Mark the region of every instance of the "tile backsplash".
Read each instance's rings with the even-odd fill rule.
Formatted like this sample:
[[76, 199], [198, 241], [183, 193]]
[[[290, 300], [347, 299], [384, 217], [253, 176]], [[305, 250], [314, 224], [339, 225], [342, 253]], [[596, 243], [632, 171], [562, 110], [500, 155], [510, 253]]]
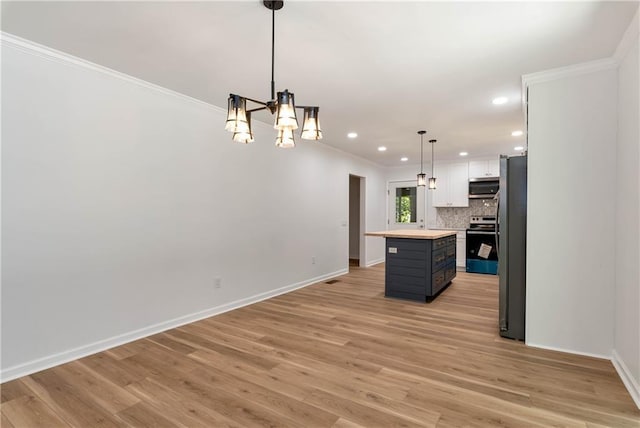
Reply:
[[436, 208], [436, 221], [437, 227], [448, 228], [467, 228], [469, 225], [470, 216], [496, 215], [497, 200], [488, 199], [469, 199], [469, 207]]

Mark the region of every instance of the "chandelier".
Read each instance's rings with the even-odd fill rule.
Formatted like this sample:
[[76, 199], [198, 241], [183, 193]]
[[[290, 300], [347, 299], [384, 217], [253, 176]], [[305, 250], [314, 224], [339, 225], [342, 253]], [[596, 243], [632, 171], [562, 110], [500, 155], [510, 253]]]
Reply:
[[[294, 100], [294, 94], [287, 89], [281, 92], [275, 92], [274, 70], [275, 48], [275, 11], [283, 7], [284, 1], [272, 1], [264, 0], [263, 3], [266, 8], [272, 11], [271, 76], [271, 100], [264, 102], [234, 94], [230, 94], [228, 101], [228, 112], [225, 129], [233, 134], [233, 141], [247, 144], [253, 142], [254, 138], [251, 126], [251, 116], [253, 112], [268, 110], [271, 114], [275, 114], [274, 128], [278, 131], [275, 146], [282, 148], [291, 148], [295, 146], [294, 131], [299, 128], [295, 109], [303, 109], [303, 122], [301, 138], [307, 140], [320, 140], [322, 136], [318, 115], [319, 107], [315, 106], [296, 106]], [[255, 108], [247, 109], [247, 102], [257, 104]]]

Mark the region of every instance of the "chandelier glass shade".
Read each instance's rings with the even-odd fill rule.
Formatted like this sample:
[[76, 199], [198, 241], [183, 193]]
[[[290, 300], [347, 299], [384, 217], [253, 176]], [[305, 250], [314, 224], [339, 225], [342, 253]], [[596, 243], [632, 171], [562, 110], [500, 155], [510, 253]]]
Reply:
[[247, 117], [246, 104], [246, 99], [243, 98], [237, 95], [231, 95], [228, 100], [228, 113], [225, 128], [225, 130], [235, 133], [242, 132], [249, 132], [250, 128]]
[[307, 140], [318, 140], [322, 139], [322, 134], [318, 117], [318, 107], [305, 107], [304, 112], [303, 127], [301, 137]]
[[[275, 115], [274, 127], [278, 132], [276, 140], [276, 147], [286, 148], [295, 147], [294, 133], [299, 127], [296, 113], [296, 109], [304, 109], [304, 115], [301, 138], [307, 140], [319, 140], [323, 138], [318, 117], [319, 107], [315, 106], [296, 106], [294, 94], [286, 89], [281, 92], [275, 92], [274, 70], [275, 48], [275, 11], [283, 7], [284, 1], [275, 1], [263, 0], [264, 6], [272, 11], [272, 34], [271, 83], [271, 100], [265, 102], [234, 94], [230, 94], [228, 101], [228, 111], [225, 130], [232, 132], [234, 142], [249, 143], [254, 141], [250, 118], [252, 112], [266, 110]], [[257, 108], [247, 109], [247, 101], [256, 104]]]
[[233, 141], [247, 144], [253, 142], [254, 140], [253, 134], [251, 128], [251, 113], [246, 111], [246, 121], [247, 125], [246, 128], [241, 128], [241, 130], [238, 130], [233, 133]]
[[295, 147], [294, 130], [290, 128], [286, 128], [278, 131], [278, 135], [277, 136], [275, 146], [281, 148], [291, 148]]
[[285, 91], [277, 93], [277, 101], [276, 118], [274, 126], [275, 129], [282, 130], [289, 128], [293, 130], [298, 128], [297, 116], [296, 115], [294, 99], [294, 94], [289, 92], [287, 89]]

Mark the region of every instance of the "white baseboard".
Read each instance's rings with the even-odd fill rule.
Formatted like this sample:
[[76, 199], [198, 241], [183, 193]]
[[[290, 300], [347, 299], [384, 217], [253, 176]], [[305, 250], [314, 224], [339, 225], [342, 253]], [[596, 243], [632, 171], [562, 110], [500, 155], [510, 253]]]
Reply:
[[159, 333], [174, 328], [265, 300], [273, 297], [348, 273], [346, 268], [331, 273], [313, 278], [235, 301], [159, 323], [123, 334], [65, 351], [0, 370], [0, 383], [2, 383], [94, 354], [118, 346]]
[[640, 410], [640, 386], [638, 382], [632, 375], [630, 371], [624, 362], [620, 357], [615, 350], [613, 350], [611, 360], [614, 366], [620, 377], [635, 403]]
[[560, 352], [572, 354], [585, 356], [600, 359], [611, 360], [611, 356], [607, 355], [590, 353], [566, 349], [550, 346], [536, 344], [529, 342], [525, 341], [525, 344], [530, 347], [538, 348], [548, 350]]
[[585, 356], [602, 359], [610, 360], [637, 407], [640, 409], [640, 386], [635, 378], [632, 376], [630, 371], [624, 362], [614, 349], [611, 356], [582, 352], [537, 344], [526, 342], [527, 346], [543, 349], [567, 353]]
[[385, 262], [385, 258], [383, 256], [383, 258], [372, 260], [367, 262], [366, 267], [370, 267], [377, 264]]

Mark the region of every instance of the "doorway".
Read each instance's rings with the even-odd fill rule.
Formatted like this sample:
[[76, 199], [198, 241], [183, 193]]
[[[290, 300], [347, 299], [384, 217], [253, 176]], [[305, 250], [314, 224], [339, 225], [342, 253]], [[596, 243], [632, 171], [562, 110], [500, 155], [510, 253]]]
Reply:
[[349, 240], [348, 256], [349, 266], [365, 266], [365, 240], [364, 236], [365, 216], [365, 177], [362, 177], [349, 174], [349, 219], [348, 223], [349, 227]]

